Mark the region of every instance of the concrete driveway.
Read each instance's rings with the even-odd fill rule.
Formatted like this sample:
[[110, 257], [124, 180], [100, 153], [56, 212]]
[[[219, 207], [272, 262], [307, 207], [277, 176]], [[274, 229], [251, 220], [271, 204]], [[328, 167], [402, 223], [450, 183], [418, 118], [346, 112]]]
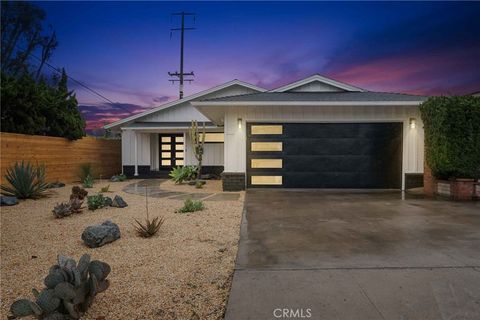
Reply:
[[246, 210], [242, 224], [239, 248], [232, 288], [227, 308], [226, 319], [357, 319], [480, 319], [480, 203], [463, 203], [424, 199], [418, 196], [404, 196], [399, 192], [385, 192], [262, 190], [248, 190], [246, 197]]

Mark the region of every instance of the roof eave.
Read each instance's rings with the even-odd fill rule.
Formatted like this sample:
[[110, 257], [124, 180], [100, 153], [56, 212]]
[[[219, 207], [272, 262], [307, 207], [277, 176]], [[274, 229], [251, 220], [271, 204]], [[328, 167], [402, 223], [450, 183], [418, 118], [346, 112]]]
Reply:
[[419, 100], [417, 101], [192, 101], [191, 104], [195, 107], [222, 106], [228, 107], [229, 106], [417, 106], [425, 101]]

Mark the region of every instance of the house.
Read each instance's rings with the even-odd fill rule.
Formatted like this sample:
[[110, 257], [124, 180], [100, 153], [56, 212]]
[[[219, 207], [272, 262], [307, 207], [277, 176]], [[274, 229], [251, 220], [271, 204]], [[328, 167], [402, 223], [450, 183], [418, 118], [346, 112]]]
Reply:
[[205, 124], [206, 130], [204, 160], [205, 172], [222, 173], [223, 187], [226, 191], [240, 190], [257, 187], [294, 188], [353, 188], [406, 189], [423, 185], [424, 133], [418, 105], [427, 97], [394, 93], [372, 92], [319, 75], [314, 75], [272, 90], [268, 90], [237, 80], [231, 81], [210, 89], [109, 124], [104, 128], [122, 132], [122, 161], [124, 173], [129, 176], [154, 176], [176, 166], [196, 163], [188, 136], [188, 130], [191, 119]]

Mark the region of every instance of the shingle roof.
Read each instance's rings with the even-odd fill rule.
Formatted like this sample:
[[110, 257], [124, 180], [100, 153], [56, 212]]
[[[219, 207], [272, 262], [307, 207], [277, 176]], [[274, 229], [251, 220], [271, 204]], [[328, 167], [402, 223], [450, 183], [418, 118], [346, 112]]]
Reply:
[[270, 101], [340, 101], [338, 102], [347, 101], [417, 101], [423, 101], [428, 98], [425, 96], [421, 96], [397, 93], [369, 92], [263, 92], [259, 93], [251, 94], [217, 98], [201, 100], [199, 101], [224, 102], [230, 101], [239, 102]]

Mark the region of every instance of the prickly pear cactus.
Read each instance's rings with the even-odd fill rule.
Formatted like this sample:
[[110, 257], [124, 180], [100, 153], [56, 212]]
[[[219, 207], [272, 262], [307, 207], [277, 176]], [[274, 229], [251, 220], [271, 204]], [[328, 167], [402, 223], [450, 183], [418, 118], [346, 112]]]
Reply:
[[21, 299], [14, 302], [11, 306], [10, 311], [16, 317], [34, 316], [39, 319], [46, 320], [60, 320], [79, 319], [92, 303], [96, 294], [106, 290], [109, 284], [107, 277], [111, 270], [110, 266], [106, 263], [96, 260], [91, 261], [90, 256], [87, 253], [80, 258], [78, 265], [73, 259], [59, 254], [57, 264], [51, 267], [44, 281], [46, 288], [39, 292], [35, 288], [32, 291], [35, 297], [35, 301], [31, 301], [27, 299]]

